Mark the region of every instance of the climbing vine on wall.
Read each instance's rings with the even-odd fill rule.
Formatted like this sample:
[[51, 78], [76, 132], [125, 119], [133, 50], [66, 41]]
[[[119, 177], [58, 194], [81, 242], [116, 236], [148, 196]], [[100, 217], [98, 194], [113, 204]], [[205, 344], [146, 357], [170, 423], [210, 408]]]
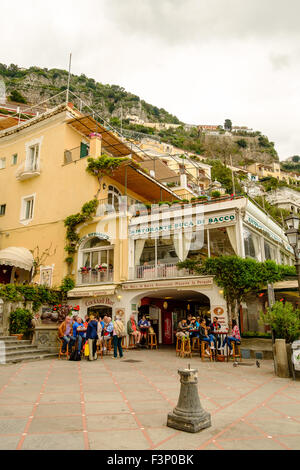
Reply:
[[80, 212], [76, 214], [68, 216], [64, 221], [64, 224], [66, 228], [66, 236], [67, 244], [65, 247], [65, 251], [69, 254], [65, 260], [69, 267], [73, 264], [74, 258], [73, 256], [76, 250], [76, 246], [78, 242], [80, 237], [76, 231], [78, 225], [92, 219], [96, 212], [98, 205], [98, 199], [93, 199], [83, 205]]

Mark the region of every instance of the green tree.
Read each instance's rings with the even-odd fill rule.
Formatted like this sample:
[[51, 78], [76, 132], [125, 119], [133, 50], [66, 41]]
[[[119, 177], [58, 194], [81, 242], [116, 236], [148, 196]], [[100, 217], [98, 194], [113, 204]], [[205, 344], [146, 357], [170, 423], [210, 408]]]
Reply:
[[267, 312], [265, 313], [261, 312], [260, 319], [265, 325], [270, 325], [274, 333], [275, 338], [281, 339], [285, 339], [287, 343], [293, 342], [295, 340], [299, 339], [300, 335], [300, 309], [294, 309], [293, 305], [289, 302], [284, 303], [282, 302], [276, 302], [271, 308], [267, 308]]
[[224, 129], [227, 130], [231, 131], [232, 129], [232, 121], [230, 119], [226, 119], [224, 125]]
[[201, 259], [191, 260], [189, 259], [183, 262], [178, 263], [179, 268], [186, 268], [197, 274], [208, 275], [213, 275], [218, 286], [223, 289], [228, 308], [228, 315], [229, 325], [234, 317], [237, 320], [241, 302], [245, 300], [248, 293], [252, 292], [256, 292], [264, 287], [269, 283], [277, 282], [283, 279], [288, 273], [296, 274], [295, 267], [277, 265], [274, 261], [268, 260], [264, 262], [259, 262], [253, 259], [249, 258], [244, 259], [237, 256], [222, 256], [215, 258], [206, 258], [203, 262]]
[[248, 146], [247, 141], [244, 139], [240, 139], [236, 141], [236, 144], [241, 148], [247, 148]]
[[23, 103], [26, 104], [27, 102], [26, 98], [18, 91], [17, 90], [13, 90], [10, 94], [9, 96], [9, 100], [12, 101], [19, 103]]

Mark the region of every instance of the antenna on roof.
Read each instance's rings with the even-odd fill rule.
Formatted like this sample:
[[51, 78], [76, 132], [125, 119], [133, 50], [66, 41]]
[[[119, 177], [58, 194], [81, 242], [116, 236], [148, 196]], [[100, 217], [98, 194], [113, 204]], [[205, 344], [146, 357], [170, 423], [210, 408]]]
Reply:
[[68, 80], [67, 85], [66, 100], [66, 104], [68, 104], [69, 100], [69, 93], [70, 81], [71, 69], [71, 65], [72, 53], [70, 53], [69, 62], [69, 67]]

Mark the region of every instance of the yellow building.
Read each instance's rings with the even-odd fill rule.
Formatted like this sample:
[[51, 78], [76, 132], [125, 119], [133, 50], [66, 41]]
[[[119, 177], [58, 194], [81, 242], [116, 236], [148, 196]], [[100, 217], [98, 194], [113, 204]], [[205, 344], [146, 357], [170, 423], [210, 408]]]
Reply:
[[281, 170], [279, 162], [275, 162], [271, 164], [255, 163], [248, 166], [247, 169], [249, 172], [255, 175], [260, 179], [268, 177], [271, 177], [283, 182], [297, 184], [299, 184], [300, 180], [300, 175], [294, 172], [289, 172]]
[[[111, 203], [120, 195], [126, 195], [128, 204], [136, 201], [147, 202], [157, 202], [161, 200], [172, 200], [176, 197], [171, 191], [137, 168], [131, 162], [141, 160], [134, 152], [111, 133], [103, 128], [92, 117], [84, 117], [70, 106], [60, 105], [54, 109], [17, 126], [4, 128], [0, 134], [0, 250], [8, 263], [0, 265], [0, 282], [20, 282], [32, 280], [39, 283], [45, 279], [49, 285], [59, 285], [62, 279], [68, 272], [65, 247], [66, 230], [63, 220], [70, 215], [78, 213], [84, 204], [96, 197], [100, 203], [98, 209], [101, 214], [101, 206], [104, 201]], [[104, 177], [99, 188], [98, 178], [90, 176], [86, 171], [88, 156], [97, 157], [103, 152], [116, 157], [129, 157], [128, 163], [115, 173], [114, 178]], [[118, 283], [126, 271], [126, 247], [124, 243], [124, 247], [116, 246], [113, 259], [109, 258], [110, 264], [114, 264], [113, 281]], [[82, 236], [95, 231], [101, 215], [88, 226], [82, 227], [81, 232]], [[115, 260], [124, 255], [125, 262], [115, 267]], [[41, 263], [38, 272], [34, 272], [34, 265]], [[103, 225], [102, 233], [107, 231], [107, 226]], [[101, 137], [95, 131], [101, 131]]]

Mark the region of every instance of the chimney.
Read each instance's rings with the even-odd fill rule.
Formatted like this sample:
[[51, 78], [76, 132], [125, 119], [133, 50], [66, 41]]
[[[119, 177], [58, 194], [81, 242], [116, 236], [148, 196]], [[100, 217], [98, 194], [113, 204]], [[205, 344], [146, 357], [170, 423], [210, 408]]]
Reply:
[[89, 135], [90, 139], [90, 147], [89, 156], [95, 158], [101, 156], [102, 138], [101, 134], [97, 133], [92, 133]]

